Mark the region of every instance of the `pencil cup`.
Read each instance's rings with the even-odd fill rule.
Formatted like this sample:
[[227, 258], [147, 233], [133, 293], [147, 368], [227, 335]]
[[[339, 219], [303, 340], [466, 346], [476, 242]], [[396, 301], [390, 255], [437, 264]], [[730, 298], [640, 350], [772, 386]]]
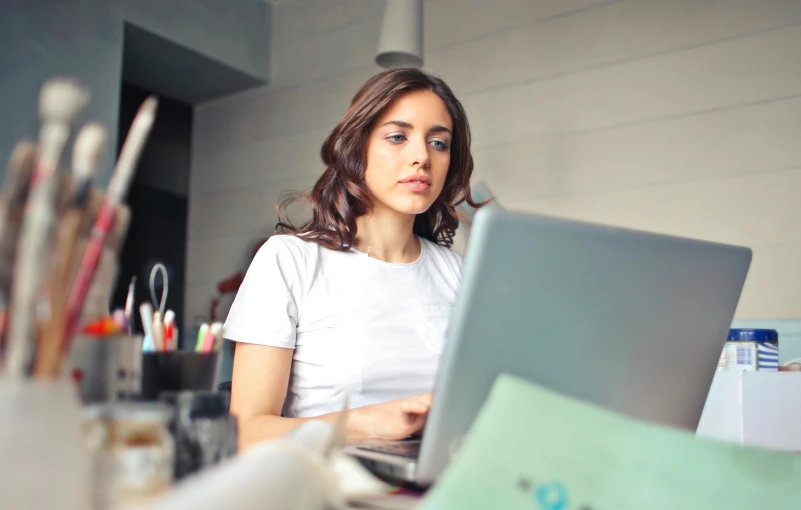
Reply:
[[202, 390], [209, 391], [214, 388], [220, 357], [217, 351], [201, 353], [193, 351], [157, 351], [142, 353], [142, 371], [141, 398], [145, 400], [156, 400], [162, 392], [198, 391]]
[[27, 379], [15, 380], [0, 378], [0, 469], [0, 509], [31, 510], [47, 509], [86, 510], [89, 506], [89, 463], [83, 440], [83, 419], [81, 405], [76, 385], [68, 380], [44, 381]]
[[69, 371], [78, 383], [83, 399], [87, 404], [136, 399], [141, 392], [141, 356], [143, 336], [120, 335], [101, 336], [77, 335], [70, 353]]

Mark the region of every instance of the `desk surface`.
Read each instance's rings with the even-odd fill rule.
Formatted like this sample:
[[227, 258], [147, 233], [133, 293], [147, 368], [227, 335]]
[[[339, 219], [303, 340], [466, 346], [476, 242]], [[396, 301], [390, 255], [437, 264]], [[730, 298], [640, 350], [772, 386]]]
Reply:
[[415, 508], [422, 499], [423, 494], [405, 493], [399, 494], [389, 494], [385, 496], [369, 498], [363, 501], [354, 502], [346, 508], [350, 509], [358, 509], [362, 510], [366, 509], [403, 510]]

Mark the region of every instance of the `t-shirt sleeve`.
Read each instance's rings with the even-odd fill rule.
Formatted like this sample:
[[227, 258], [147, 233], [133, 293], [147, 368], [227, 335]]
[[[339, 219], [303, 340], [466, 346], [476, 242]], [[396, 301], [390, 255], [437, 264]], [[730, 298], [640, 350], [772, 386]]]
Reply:
[[278, 237], [274, 236], [266, 241], [258, 251], [250, 265], [230, 309], [225, 325], [225, 338], [231, 341], [294, 349], [296, 341], [296, 330], [298, 322], [298, 310], [296, 300], [296, 293], [299, 283], [298, 265], [288, 245]]

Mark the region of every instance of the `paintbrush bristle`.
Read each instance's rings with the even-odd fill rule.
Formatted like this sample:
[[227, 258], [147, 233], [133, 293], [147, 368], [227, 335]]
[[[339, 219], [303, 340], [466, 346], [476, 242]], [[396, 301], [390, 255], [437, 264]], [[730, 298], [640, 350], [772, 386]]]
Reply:
[[70, 123], [88, 103], [90, 98], [86, 89], [73, 80], [69, 79], [60, 78], [47, 81], [41, 89], [39, 99], [39, 111], [40, 119], [44, 122]]
[[98, 123], [91, 123], [83, 127], [78, 134], [76, 138], [73, 150], [73, 176], [76, 183], [91, 178], [99, 165], [100, 159], [107, 140], [107, 136], [105, 128]]

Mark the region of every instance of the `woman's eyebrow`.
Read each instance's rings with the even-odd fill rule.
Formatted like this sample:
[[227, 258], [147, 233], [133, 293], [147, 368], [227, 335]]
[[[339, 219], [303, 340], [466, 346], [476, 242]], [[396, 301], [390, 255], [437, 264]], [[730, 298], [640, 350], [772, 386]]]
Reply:
[[[413, 125], [405, 121], [395, 120], [391, 120], [386, 122], [381, 125], [382, 127], [388, 125], [395, 125], [402, 128], [409, 129], [413, 129]], [[429, 129], [429, 133], [439, 133], [446, 132], [451, 134], [451, 130], [445, 126], [439, 125], [434, 125]]]
[[395, 125], [399, 127], [407, 129], [411, 129], [413, 128], [412, 124], [409, 123], [404, 121], [396, 120], [391, 120], [386, 122], [381, 125], [382, 127], [388, 125]]

